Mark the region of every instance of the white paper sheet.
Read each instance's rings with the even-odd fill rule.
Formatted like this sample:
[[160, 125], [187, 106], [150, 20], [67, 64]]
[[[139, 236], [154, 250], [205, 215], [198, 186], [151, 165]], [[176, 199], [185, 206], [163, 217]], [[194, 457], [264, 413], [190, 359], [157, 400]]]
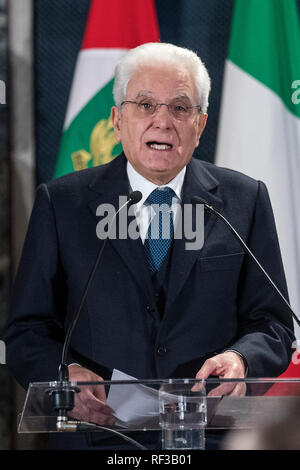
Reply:
[[[159, 406], [158, 391], [150, 388], [142, 384], [132, 384], [124, 386], [118, 385], [111, 385], [107, 399], [107, 403], [114, 412], [114, 416], [120, 421], [129, 425], [136, 425], [147, 421], [159, 415]], [[114, 369], [111, 379], [112, 381], [137, 380], [137, 379], [122, 372], [116, 369]]]

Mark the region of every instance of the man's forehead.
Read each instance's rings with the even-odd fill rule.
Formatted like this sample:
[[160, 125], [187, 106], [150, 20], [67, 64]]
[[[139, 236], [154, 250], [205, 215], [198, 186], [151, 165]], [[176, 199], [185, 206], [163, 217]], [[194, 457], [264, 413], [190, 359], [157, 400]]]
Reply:
[[[135, 96], [136, 99], [140, 98], [147, 97], [155, 99], [156, 98], [155, 94], [156, 93], [151, 90], [140, 90]], [[179, 94], [174, 94], [172, 97], [172, 99], [185, 100], [190, 100], [190, 97], [188, 93], [177, 93]]]
[[196, 90], [194, 79], [189, 71], [182, 67], [176, 65], [176, 66], [167, 67], [163, 66], [145, 67], [141, 68], [134, 72], [128, 84], [127, 92], [134, 93], [134, 97], [137, 98], [140, 96], [159, 97], [158, 94], [170, 94], [170, 98], [182, 98], [191, 99]]

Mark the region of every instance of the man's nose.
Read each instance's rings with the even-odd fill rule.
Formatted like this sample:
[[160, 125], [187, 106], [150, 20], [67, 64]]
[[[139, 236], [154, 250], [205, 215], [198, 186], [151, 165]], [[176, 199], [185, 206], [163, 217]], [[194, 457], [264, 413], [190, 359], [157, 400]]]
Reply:
[[158, 126], [159, 127], [168, 128], [172, 127], [173, 123], [172, 117], [170, 113], [168, 105], [164, 103], [157, 104], [157, 108], [154, 115], [154, 124]]

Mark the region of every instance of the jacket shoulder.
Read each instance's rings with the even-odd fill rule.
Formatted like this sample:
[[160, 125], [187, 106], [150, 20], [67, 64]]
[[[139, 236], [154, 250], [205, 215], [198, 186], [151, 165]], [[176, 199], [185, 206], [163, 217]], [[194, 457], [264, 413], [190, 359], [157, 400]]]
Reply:
[[195, 168], [198, 168], [199, 171], [203, 171], [212, 176], [221, 186], [230, 187], [230, 186], [237, 187], [243, 187], [241, 188], [257, 191], [259, 183], [263, 183], [239, 171], [224, 167], [219, 166], [213, 163], [201, 160], [196, 160], [195, 164]]
[[61, 190], [67, 191], [68, 189], [72, 190], [77, 189], [88, 186], [96, 177], [100, 177], [105, 174], [108, 164], [103, 165], [99, 166], [76, 171], [65, 175], [50, 181], [46, 185], [48, 189], [51, 193]]

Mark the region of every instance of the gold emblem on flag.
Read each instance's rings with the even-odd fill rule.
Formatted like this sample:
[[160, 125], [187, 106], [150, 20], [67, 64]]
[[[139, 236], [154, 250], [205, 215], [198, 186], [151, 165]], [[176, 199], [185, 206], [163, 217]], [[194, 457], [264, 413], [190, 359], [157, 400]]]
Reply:
[[90, 137], [90, 152], [83, 149], [73, 152], [71, 156], [73, 165], [75, 171], [87, 168], [89, 166], [96, 166], [110, 162], [114, 157], [112, 154], [114, 147], [118, 144], [114, 136], [113, 127], [111, 118], [107, 119], [103, 119], [98, 122], [92, 131]]

